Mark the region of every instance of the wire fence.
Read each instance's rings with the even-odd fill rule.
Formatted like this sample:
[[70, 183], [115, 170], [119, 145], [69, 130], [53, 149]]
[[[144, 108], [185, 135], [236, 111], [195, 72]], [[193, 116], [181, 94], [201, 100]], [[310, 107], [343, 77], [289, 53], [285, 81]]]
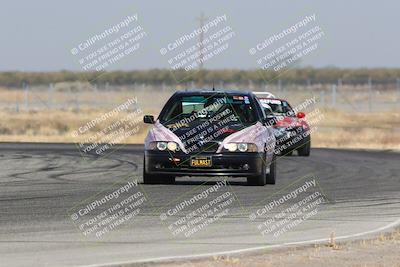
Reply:
[[[78, 82], [74, 83], [50, 84], [38, 86], [25, 85], [21, 88], [15, 89], [0, 89], [0, 109], [18, 112], [52, 110], [71, 110], [79, 112], [89, 109], [110, 109], [122, 103], [128, 98], [137, 97], [139, 106], [146, 110], [157, 110], [161, 109], [166, 100], [177, 90], [185, 90], [196, 89], [196, 85], [192, 83], [175, 86], [140, 84], [136, 84], [120, 86], [114, 86], [107, 84], [100, 86]], [[316, 97], [318, 107], [338, 109], [348, 112], [377, 112], [398, 111], [400, 107], [400, 82], [385, 84], [376, 84], [369, 78], [364, 84], [354, 85], [345, 83], [340, 80], [334, 84], [314, 84], [310, 82], [306, 85], [294, 84], [285, 84], [279, 80], [274, 83], [266, 84], [254, 84], [250, 81], [246, 84], [227, 84], [219, 83], [212, 85], [204, 85], [203, 88], [211, 88], [215, 86], [216, 90], [223, 89], [231, 89], [247, 91], [267, 91], [273, 93], [276, 97], [286, 99], [294, 105], [301, 102], [310, 97]]]

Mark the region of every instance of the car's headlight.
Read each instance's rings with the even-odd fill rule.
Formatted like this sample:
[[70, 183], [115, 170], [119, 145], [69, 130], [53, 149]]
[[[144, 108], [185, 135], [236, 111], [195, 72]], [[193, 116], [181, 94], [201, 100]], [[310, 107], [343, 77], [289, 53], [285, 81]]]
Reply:
[[163, 151], [167, 149], [167, 143], [165, 142], [157, 142], [157, 145], [156, 146], [158, 150]]
[[283, 135], [286, 131], [287, 130], [286, 127], [277, 127], [272, 129], [274, 129], [274, 134], [277, 136]]
[[242, 152], [246, 152], [248, 148], [248, 147], [247, 143], [240, 143], [239, 145], [238, 143], [237, 149]]
[[175, 142], [169, 141], [171, 142], [162, 141], [159, 141], [155, 142], [151, 142], [149, 146], [149, 149], [152, 150], [166, 151], [167, 150], [172, 151], [174, 152], [179, 150], [179, 147], [177, 143]]
[[178, 147], [177, 143], [173, 142], [168, 142], [167, 146], [168, 150], [172, 151], [176, 151]]
[[229, 151], [232, 152], [236, 151], [237, 149], [237, 144], [235, 143], [228, 143], [224, 145], [224, 148]]
[[252, 143], [228, 143], [224, 145], [224, 149], [229, 151], [230, 152], [257, 152], [257, 145]]

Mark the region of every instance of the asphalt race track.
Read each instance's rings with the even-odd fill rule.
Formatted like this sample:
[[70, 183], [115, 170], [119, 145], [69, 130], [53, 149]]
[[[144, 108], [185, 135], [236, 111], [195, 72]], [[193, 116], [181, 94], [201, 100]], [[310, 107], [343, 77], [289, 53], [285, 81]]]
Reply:
[[[215, 186], [222, 179], [192, 178], [179, 178], [175, 185], [140, 185], [142, 169], [143, 147], [139, 145], [131, 145], [117, 148], [105, 156], [82, 155], [75, 145], [59, 144], [24, 144], [2, 143], [0, 149], [0, 266], [52, 266], [103, 265], [121, 262], [133, 262], [191, 256], [197, 256], [234, 251], [245, 251], [263, 247], [274, 247], [289, 243], [301, 244], [329, 238], [332, 232], [338, 237], [356, 238], [394, 227], [400, 220], [400, 153], [385, 151], [366, 151], [323, 149], [312, 149], [310, 157], [283, 157], [278, 159], [277, 184], [263, 187], [246, 186], [244, 179], [228, 179], [229, 185], [223, 188], [234, 200], [229, 206], [229, 213], [188, 237], [172, 233], [168, 226], [179, 219], [179, 214], [162, 221], [159, 216], [181, 201]], [[145, 194], [146, 200], [140, 207], [140, 212], [134, 217], [107, 233], [98, 237], [91, 235], [85, 236], [71, 217], [76, 210], [94, 199], [101, 197], [104, 190], [119, 188], [136, 179], [140, 180], [137, 189]], [[312, 189], [321, 193], [326, 201], [318, 206], [318, 213], [279, 235], [262, 235], [259, 228], [262, 218], [249, 219], [254, 212], [311, 180], [317, 181], [318, 186]], [[290, 207], [300, 199], [292, 198], [283, 203], [281, 207]], [[103, 206], [110, 207], [112, 200]]]

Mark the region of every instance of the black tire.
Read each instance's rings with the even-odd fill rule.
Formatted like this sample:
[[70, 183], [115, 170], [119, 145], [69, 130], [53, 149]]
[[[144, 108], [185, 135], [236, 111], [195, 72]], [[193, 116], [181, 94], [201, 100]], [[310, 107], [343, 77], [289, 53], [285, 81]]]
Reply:
[[164, 176], [166, 175], [159, 176], [151, 175], [144, 173], [143, 176], [143, 180], [144, 184], [174, 184], [175, 182], [175, 177], [173, 176]]
[[146, 184], [151, 184], [155, 183], [155, 178], [157, 178], [153, 176], [146, 173], [146, 166], [145, 155], [143, 158], [143, 183]]
[[155, 175], [151, 175], [147, 173], [146, 172], [145, 158], [144, 157], [143, 164], [143, 183], [146, 184], [174, 184], [175, 182], [175, 176]]
[[159, 182], [157, 178], [158, 177], [156, 177], [152, 175], [146, 174], [144, 171], [143, 176], [143, 183], [146, 184], [158, 184]]
[[266, 174], [266, 184], [275, 184], [276, 182], [276, 157], [273, 157], [271, 164], [270, 162], [269, 172], [270, 173]]
[[266, 169], [265, 164], [266, 164], [265, 160], [265, 156], [264, 159], [262, 161], [262, 171], [260, 175], [255, 176], [251, 176], [247, 177], [247, 183], [248, 185], [257, 186], [264, 186], [266, 183]]
[[292, 156], [293, 152], [293, 150], [289, 150], [283, 154], [286, 156]]
[[160, 178], [160, 182], [158, 183], [163, 184], [174, 184], [175, 182], [175, 176], [161, 176]]
[[146, 184], [155, 184], [159, 183], [158, 179], [157, 179], [158, 177], [153, 175], [149, 175], [151, 174], [146, 173], [145, 166], [145, 160], [143, 163], [143, 183]]
[[303, 145], [299, 148], [297, 149], [299, 157], [300, 156], [310, 156], [311, 141], [310, 140], [308, 141]]
[[265, 175], [257, 175], [259, 176], [255, 176], [247, 177], [247, 184], [253, 186], [264, 186], [266, 183], [266, 179]]

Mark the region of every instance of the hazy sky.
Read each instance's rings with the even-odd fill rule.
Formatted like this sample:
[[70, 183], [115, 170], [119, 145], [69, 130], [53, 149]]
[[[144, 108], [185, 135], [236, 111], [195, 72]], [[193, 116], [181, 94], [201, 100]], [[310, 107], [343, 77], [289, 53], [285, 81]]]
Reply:
[[140, 49], [109, 67], [110, 70], [120, 69], [125, 70], [169, 67], [168, 58], [160, 54], [160, 49], [186, 33], [190, 33], [200, 25], [196, 19], [202, 11], [210, 19], [226, 14], [228, 19], [225, 25], [229, 25], [236, 35], [229, 42], [229, 48], [221, 54], [205, 62], [205, 68], [242, 68], [246, 69], [258, 67], [255, 57], [249, 55], [249, 49], [274, 34], [280, 32], [301, 20], [307, 15], [316, 14], [315, 25], [320, 26], [324, 33], [316, 50], [303, 58], [301, 65], [319, 67], [329, 66], [346, 67], [400, 67], [399, 1], [352, 1], [348, 0], [314, 1], [190, 1], [139, 1], [71, 0], [65, 1], [43, 0], [32, 1], [10, 0], [2, 0], [0, 12], [1, 45], [0, 54], [0, 71], [9, 70], [34, 71], [67, 70], [83, 70], [78, 61], [79, 57], [71, 54], [71, 49], [96, 34], [118, 23], [129, 15], [138, 14], [138, 22], [147, 34], [140, 42]]

